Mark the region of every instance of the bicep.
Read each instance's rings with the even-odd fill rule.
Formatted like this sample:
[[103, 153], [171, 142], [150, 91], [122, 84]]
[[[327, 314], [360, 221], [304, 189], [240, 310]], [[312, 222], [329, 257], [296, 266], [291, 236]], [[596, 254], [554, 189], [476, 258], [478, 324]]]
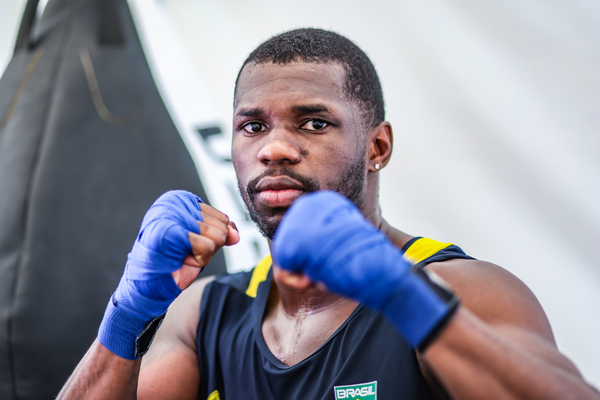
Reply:
[[200, 302], [204, 288], [213, 278], [206, 278], [198, 281], [193, 284], [180, 295], [171, 306], [161, 326], [158, 331], [148, 352], [143, 358], [139, 377], [138, 394], [138, 399], [196, 399], [200, 382], [200, 373], [198, 363], [196, 344], [196, 329], [199, 318]]

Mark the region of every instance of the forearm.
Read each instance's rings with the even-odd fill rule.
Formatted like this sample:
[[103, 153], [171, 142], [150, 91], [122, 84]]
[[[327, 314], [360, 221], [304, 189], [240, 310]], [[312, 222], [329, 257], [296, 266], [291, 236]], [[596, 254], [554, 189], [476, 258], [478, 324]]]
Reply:
[[96, 340], [81, 361], [57, 397], [58, 400], [75, 399], [136, 399], [136, 395], [141, 359], [133, 360], [128, 360], [114, 354]]
[[453, 319], [439, 336], [426, 350], [421, 356], [426, 365], [430, 368], [453, 398], [458, 399], [483, 399], [487, 398], [500, 399], [600, 399], [600, 394], [587, 384], [575, 370], [568, 367], [568, 361], [560, 362], [554, 355], [537, 354], [507, 338], [463, 308], [457, 312]]
[[[59, 399], [135, 399], [138, 391], [138, 381], [142, 357], [148, 349], [165, 313], [183, 290], [189, 287], [213, 255], [224, 245], [231, 245], [239, 242], [239, 235], [226, 215], [209, 206], [203, 205], [196, 195], [183, 191], [169, 191], [154, 202], [144, 217], [139, 233], [131, 251], [128, 255], [125, 270], [117, 288], [109, 300], [96, 340], [77, 367], [59, 395]], [[155, 382], [173, 380], [173, 366], [183, 365], [180, 354], [187, 360], [185, 365], [193, 367], [198, 358], [194, 350], [190, 355], [188, 349], [195, 346], [193, 339], [190, 346], [179, 346], [185, 349], [165, 358], [153, 369], [155, 380], [142, 379], [142, 395], [150, 393], [147, 398], [157, 398], [152, 389], [161, 392], [161, 397], [175, 393], [171, 398], [183, 398], [179, 394], [167, 388], [158, 387]], [[199, 378], [196, 367], [194, 372], [179, 375], [180, 380], [193, 381], [186, 386], [192, 394]], [[193, 314], [198, 315], [199, 304]], [[201, 298], [201, 290], [197, 298]]]

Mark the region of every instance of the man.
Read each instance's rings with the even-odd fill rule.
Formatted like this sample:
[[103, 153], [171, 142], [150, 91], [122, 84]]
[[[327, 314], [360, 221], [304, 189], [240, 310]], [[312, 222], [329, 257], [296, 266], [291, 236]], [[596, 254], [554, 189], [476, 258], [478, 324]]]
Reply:
[[[165, 193], [147, 213], [127, 263], [125, 274], [109, 303], [98, 337], [63, 389], [58, 398], [135, 398], [148, 399], [263, 399], [310, 398], [333, 399], [441, 398], [600, 399], [600, 394], [584, 381], [574, 365], [557, 351], [550, 326], [539, 303], [525, 285], [500, 267], [470, 258], [456, 246], [410, 236], [386, 223], [378, 205], [378, 173], [389, 161], [392, 149], [392, 128], [384, 119], [383, 99], [375, 70], [364, 53], [342, 36], [321, 30], [309, 29], [289, 32], [270, 39], [251, 54], [239, 73], [234, 103], [232, 156], [242, 194], [251, 215], [270, 242], [274, 262], [266, 258], [251, 272], [192, 282], [220, 247], [237, 243], [239, 235], [227, 216], [186, 192]], [[168, 312], [148, 352], [144, 354], [167, 307]]]

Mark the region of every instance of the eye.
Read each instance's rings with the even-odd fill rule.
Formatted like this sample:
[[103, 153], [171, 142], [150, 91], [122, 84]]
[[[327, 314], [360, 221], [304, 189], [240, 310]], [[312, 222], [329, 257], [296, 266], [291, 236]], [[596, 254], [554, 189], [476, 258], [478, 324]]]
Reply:
[[322, 120], [316, 119], [312, 119], [303, 124], [300, 128], [303, 129], [310, 131], [321, 131], [328, 127], [329, 125], [328, 123]]
[[266, 126], [260, 123], [256, 122], [251, 122], [243, 126], [243, 129], [247, 132], [253, 134], [257, 134], [266, 131]]

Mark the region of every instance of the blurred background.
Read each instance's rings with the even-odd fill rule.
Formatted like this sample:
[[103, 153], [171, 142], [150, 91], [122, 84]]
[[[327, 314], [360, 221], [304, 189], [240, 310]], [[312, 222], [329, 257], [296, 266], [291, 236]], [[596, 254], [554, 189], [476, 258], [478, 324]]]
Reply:
[[[560, 350], [574, 361], [588, 381], [600, 387], [600, 229], [600, 3], [592, 0], [523, 1], [431, 0], [318, 1], [288, 2], [284, 1], [128, 0], [128, 4], [156, 85], [191, 154], [210, 200], [229, 214], [244, 219], [236, 199], [218, 200], [235, 197], [235, 183], [230, 165], [213, 166], [206, 159], [228, 160], [234, 82], [242, 62], [257, 45], [277, 33], [297, 27], [329, 28], [350, 38], [369, 55], [379, 73], [385, 97], [387, 116], [395, 131], [393, 160], [381, 173], [380, 198], [384, 216], [393, 225], [408, 233], [459, 245], [471, 256], [498, 264], [524, 281], [538, 297], [550, 320]], [[26, 1], [22, 0], [0, 0], [0, 72], [10, 62]], [[246, 269], [267, 252], [267, 246], [248, 222], [241, 232], [245, 245], [226, 251], [227, 268], [231, 271]], [[204, 132], [202, 143], [190, 131]]]

